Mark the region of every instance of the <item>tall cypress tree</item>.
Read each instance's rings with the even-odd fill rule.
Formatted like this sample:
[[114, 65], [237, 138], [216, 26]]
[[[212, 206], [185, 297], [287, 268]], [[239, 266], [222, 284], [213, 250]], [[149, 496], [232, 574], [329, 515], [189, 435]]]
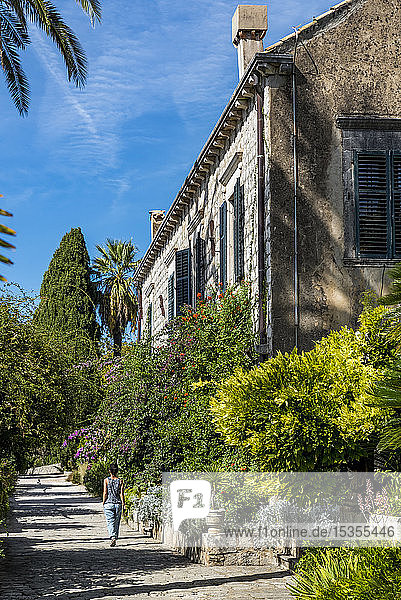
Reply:
[[70, 348], [75, 360], [81, 360], [87, 357], [93, 350], [94, 344], [99, 338], [99, 327], [96, 321], [95, 296], [95, 288], [90, 279], [89, 257], [84, 238], [80, 228], [74, 228], [62, 238], [59, 248], [55, 252], [47, 270], [44, 274], [40, 292], [40, 303], [35, 315], [36, 323], [54, 335], [61, 335]]

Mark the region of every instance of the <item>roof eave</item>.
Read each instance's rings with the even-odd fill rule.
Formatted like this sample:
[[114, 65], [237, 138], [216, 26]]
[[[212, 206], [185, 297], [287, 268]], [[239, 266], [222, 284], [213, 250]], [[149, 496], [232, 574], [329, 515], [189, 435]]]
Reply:
[[134, 276], [135, 283], [139, 288], [146, 276], [149, 264], [152, 260], [152, 256], [162, 240], [169, 222], [184, 198], [186, 198], [185, 203], [188, 203], [187, 197], [194, 193], [188, 191], [189, 186], [194, 185], [194, 178], [199, 175], [199, 170], [207, 155], [211, 151], [213, 144], [217, 142], [218, 137], [237, 101], [241, 99], [241, 92], [247, 87], [254, 85], [250, 80], [255, 73], [265, 74], [263, 67], [274, 66], [279, 70], [280, 66], [291, 64], [293, 59], [292, 55], [284, 54], [269, 54], [265, 52], [256, 53], [245, 72], [208, 139], [202, 149], [172, 204], [165, 216], [158, 230], [156, 235], [149, 246]]

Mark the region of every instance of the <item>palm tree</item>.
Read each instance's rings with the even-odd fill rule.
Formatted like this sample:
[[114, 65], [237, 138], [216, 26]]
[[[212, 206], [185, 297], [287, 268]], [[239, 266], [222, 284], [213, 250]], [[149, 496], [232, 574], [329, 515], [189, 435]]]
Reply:
[[[13, 237], [17, 233], [12, 229], [0, 223], [0, 234], [12, 235]], [[8, 249], [15, 249], [14, 245], [3, 239], [0, 239], [0, 247]], [[4, 256], [5, 255], [0, 255], [0, 262], [8, 264], [12, 264], [12, 262], [9, 258]], [[13, 215], [7, 211], [0, 209], [0, 216], [7, 216], [11, 217]], [[7, 282], [6, 278], [0, 275], [0, 281]], [[0, 197], [2, 197], [1, 193]]]
[[377, 383], [373, 390], [375, 398], [374, 405], [390, 410], [391, 414], [382, 431], [378, 448], [379, 451], [384, 450], [401, 450], [401, 361], [398, 361], [386, 371], [384, 380]]
[[132, 241], [124, 241], [107, 239], [105, 246], [95, 246], [101, 256], [94, 259], [92, 264], [94, 279], [98, 289], [99, 296], [98, 300], [100, 316], [103, 324], [108, 330], [113, 339], [114, 351], [114, 356], [120, 356], [123, 336], [128, 324], [135, 331], [138, 309], [138, 303], [136, 291], [133, 285], [133, 274], [139, 262], [134, 259], [138, 250]]
[[[29, 22], [42, 29], [57, 47], [66, 65], [68, 80], [73, 82], [78, 87], [83, 87], [86, 81], [87, 69], [87, 63], [84, 51], [76, 35], [64, 21], [54, 4], [49, 0], [0, 0], [0, 62], [12, 99], [21, 115], [27, 115], [29, 103], [29, 83], [21, 65], [20, 52], [26, 49], [30, 41], [28, 26]], [[93, 24], [101, 19], [101, 7], [100, 0], [75, 0], [89, 16]]]

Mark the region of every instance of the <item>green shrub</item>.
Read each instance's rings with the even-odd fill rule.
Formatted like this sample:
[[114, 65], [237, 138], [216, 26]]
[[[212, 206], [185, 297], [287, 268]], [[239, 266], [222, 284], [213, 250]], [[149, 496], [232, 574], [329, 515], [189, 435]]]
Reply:
[[96, 449], [93, 461], [106, 459], [111, 462], [118, 462], [127, 486], [138, 485], [143, 491], [152, 483], [159, 483], [161, 471], [181, 469], [203, 469], [218, 465], [244, 464], [241, 451], [229, 447], [215, 430], [210, 411], [210, 396], [215, 393], [216, 384], [239, 366], [248, 368], [257, 361], [254, 346], [255, 339], [252, 328], [252, 309], [248, 286], [244, 284], [222, 294], [218, 289], [203, 300], [199, 297], [196, 309], [189, 307], [168, 325], [161, 339], [148, 340], [125, 348], [122, 359], [110, 365], [109, 374], [105, 376], [106, 386], [105, 398], [94, 421], [84, 436], [86, 440], [81, 455], [88, 457], [88, 448], [94, 446], [93, 435], [97, 434]]
[[17, 469], [21, 471], [34, 462], [38, 455], [58, 457], [60, 446], [60, 439], [65, 429], [77, 420], [83, 419], [98, 397], [98, 389], [96, 379], [88, 368], [76, 367], [68, 353], [68, 345], [64, 345], [63, 340], [52, 338], [38, 325], [33, 322], [32, 317], [35, 306], [33, 300], [24, 294], [10, 294], [6, 288], [0, 295], [0, 458], [12, 457], [15, 461]]
[[[0, 459], [0, 527], [3, 527], [9, 508], [9, 497], [12, 493], [15, 487], [17, 480], [17, 471], [15, 467], [14, 461], [7, 459]], [[4, 552], [0, 546], [0, 558], [4, 558]]]
[[94, 496], [98, 497], [102, 497], [103, 493], [103, 489], [104, 479], [109, 476], [108, 464], [103, 461], [99, 461], [89, 465], [85, 474], [83, 482], [86, 487], [90, 493]]
[[216, 396], [211, 403], [217, 429], [224, 437], [227, 443], [243, 449], [256, 459], [261, 470], [322, 470], [356, 466], [357, 461], [366, 460], [371, 457], [378, 423], [384, 411], [371, 405], [370, 387], [381, 375], [369, 359], [370, 353], [374, 351], [376, 362], [386, 357], [388, 361], [394, 355], [394, 346], [383, 348], [383, 356], [379, 358], [377, 341], [383, 316], [387, 309], [379, 307], [369, 310], [369, 318], [363, 314], [360, 330], [356, 332], [345, 327], [330, 334], [317, 343], [312, 351], [299, 354], [295, 349], [291, 354], [279, 354], [248, 372], [238, 368], [233, 375], [219, 385]]
[[9, 495], [13, 492], [17, 479], [17, 473], [14, 462], [9, 459], [0, 459], [0, 522], [3, 521], [6, 516], [9, 506]]
[[289, 587], [293, 597], [299, 600], [399, 600], [401, 593], [401, 548], [324, 548], [310, 551], [300, 560], [296, 570], [295, 583]]

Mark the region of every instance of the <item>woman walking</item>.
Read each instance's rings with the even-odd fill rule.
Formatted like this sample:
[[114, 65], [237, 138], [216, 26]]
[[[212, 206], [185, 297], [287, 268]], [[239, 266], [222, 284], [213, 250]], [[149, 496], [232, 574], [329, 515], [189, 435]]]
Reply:
[[103, 504], [110, 540], [110, 546], [115, 546], [118, 538], [119, 529], [122, 511], [124, 510], [124, 490], [123, 481], [117, 477], [118, 471], [118, 467], [116, 464], [112, 464], [109, 468], [110, 476], [104, 479], [103, 499]]

